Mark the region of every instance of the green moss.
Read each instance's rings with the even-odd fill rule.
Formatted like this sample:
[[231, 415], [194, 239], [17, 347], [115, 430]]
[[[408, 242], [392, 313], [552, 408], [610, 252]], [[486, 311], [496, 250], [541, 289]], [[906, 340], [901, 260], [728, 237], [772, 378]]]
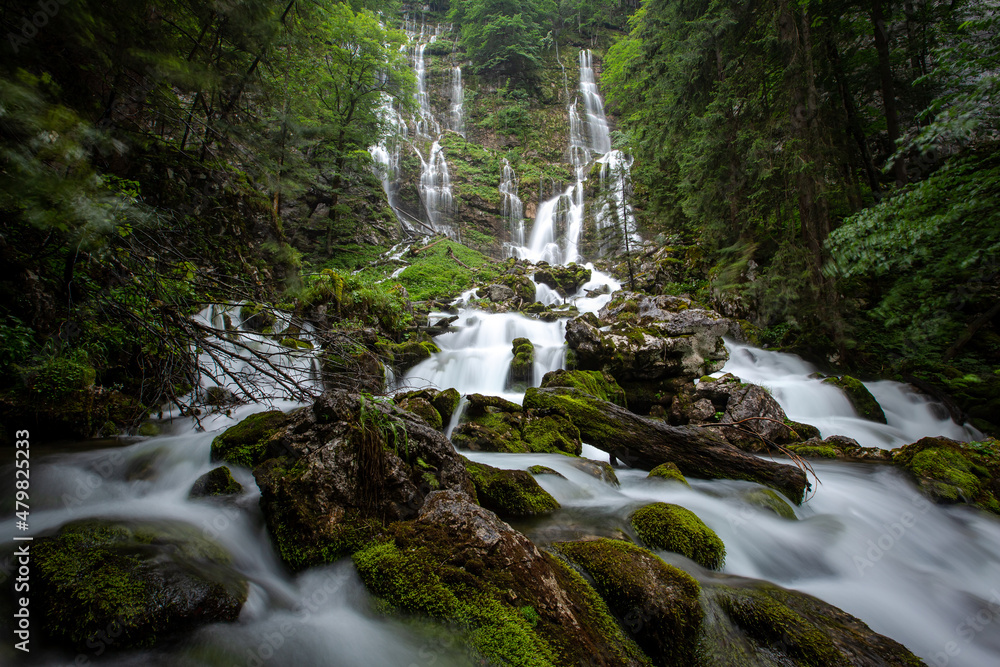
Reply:
[[936, 501], [947, 503], [961, 502], [975, 505], [985, 510], [1000, 514], [1000, 506], [996, 494], [1000, 484], [1000, 445], [993, 439], [982, 442], [962, 443], [943, 438], [925, 438], [892, 452], [893, 461], [904, 467], [916, 476], [924, 492]]
[[853, 406], [860, 416], [866, 419], [884, 424], [886, 423], [886, 417], [881, 407], [862, 382], [850, 376], [845, 376], [839, 377], [824, 378], [823, 382], [835, 385], [843, 390]]
[[[449, 564], [448, 553], [427, 545], [418, 534], [414, 540], [401, 525], [398, 535], [403, 535], [404, 549], [392, 541], [373, 544], [355, 553], [353, 559], [358, 573], [370, 591], [394, 607], [406, 612], [425, 615], [459, 624], [465, 630], [467, 641], [484, 656], [498, 664], [523, 665], [533, 667], [549, 667], [556, 664], [555, 655], [548, 643], [538, 635], [530, 622], [518, 609], [501, 601], [503, 594], [487, 581], [478, 580], [463, 568]], [[438, 547], [446, 549], [451, 540], [440, 534]]]
[[835, 447], [825, 446], [801, 445], [803, 446], [794, 446], [789, 448], [798, 455], [805, 458], [817, 458], [834, 459], [838, 458], [838, 453]]
[[766, 646], [780, 646], [782, 653], [795, 660], [795, 664], [817, 666], [844, 664], [842, 655], [824, 631], [804, 618], [781, 601], [758, 590], [740, 590], [719, 597], [719, 601], [728, 616], [745, 632], [756, 641]]
[[535, 475], [550, 475], [563, 476], [555, 470], [549, 467], [541, 465], [532, 465], [527, 470], [530, 474]]
[[399, 406], [403, 409], [417, 416], [433, 428], [440, 431], [443, 427], [443, 420], [440, 414], [430, 401], [425, 398], [419, 396], [415, 396], [410, 398], [406, 398], [398, 402]]
[[441, 416], [443, 423], [449, 423], [461, 400], [461, 395], [455, 388], [449, 388], [439, 392], [431, 399], [431, 403]]
[[743, 500], [750, 504], [773, 512], [780, 517], [787, 519], [793, 520], [797, 518], [792, 507], [774, 491], [770, 489], [760, 488], [749, 491], [742, 496]]
[[709, 569], [720, 569], [725, 561], [725, 547], [721, 539], [692, 512], [680, 506], [666, 503], [656, 503], [642, 507], [630, 516], [631, 525], [642, 540], [651, 547], [680, 553]]
[[270, 438], [288, 423], [288, 418], [283, 412], [275, 410], [252, 415], [228, 429], [214, 439], [211, 448], [212, 460], [222, 460], [232, 464], [253, 468], [265, 459]]
[[522, 440], [531, 452], [542, 453], [563, 453], [578, 456], [582, 450], [582, 442], [579, 430], [563, 411], [544, 411], [548, 414], [532, 411], [523, 423]]
[[545, 374], [541, 384], [541, 388], [554, 387], [573, 387], [602, 400], [608, 401], [622, 407], [627, 407], [625, 393], [613, 376], [603, 371], [556, 370]]
[[296, 338], [286, 337], [281, 340], [280, 343], [283, 347], [289, 348], [295, 350], [306, 350], [313, 349], [313, 345], [307, 341], [304, 341]]
[[521, 470], [505, 470], [474, 462], [463, 458], [463, 462], [474, 484], [480, 505], [504, 517], [519, 517], [550, 513], [560, 507], [559, 503], [539, 485], [528, 472]]
[[793, 430], [789, 435], [790, 439], [794, 441], [803, 441], [815, 438], [820, 438], [821, 434], [818, 428], [808, 424], [786, 420], [785, 424]]
[[594, 587], [611, 610], [634, 634], [639, 645], [650, 655], [655, 655], [658, 664], [681, 666], [695, 664], [696, 640], [703, 616], [698, 600], [700, 586], [690, 575], [666, 563], [650, 552], [627, 542], [602, 538], [597, 540], [555, 544], [554, 548], [586, 571], [592, 579]]
[[[490, 261], [485, 255], [449, 240], [422, 251], [412, 260], [411, 265], [398, 275], [398, 282], [404, 286], [410, 295], [411, 299], [419, 301], [431, 298], [444, 298], [456, 296], [473, 285], [478, 278], [484, 280], [494, 276]], [[447, 254], [450, 247], [456, 259], [472, 269], [465, 268]]]
[[660, 478], [669, 480], [682, 482], [685, 486], [691, 486], [686, 479], [674, 463], [668, 462], [655, 467], [648, 475], [647, 478]]

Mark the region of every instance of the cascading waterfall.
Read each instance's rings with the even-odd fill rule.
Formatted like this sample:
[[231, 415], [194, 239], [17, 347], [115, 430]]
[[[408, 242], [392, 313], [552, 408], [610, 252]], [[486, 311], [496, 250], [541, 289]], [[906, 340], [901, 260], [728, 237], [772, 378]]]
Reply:
[[376, 174], [380, 180], [390, 206], [399, 218], [399, 213], [396, 206], [396, 195], [398, 190], [399, 166], [402, 145], [407, 139], [408, 131], [406, 123], [393, 105], [393, 100], [389, 95], [383, 94], [380, 112], [383, 120], [391, 129], [387, 137], [379, 144], [369, 147], [369, 152], [372, 157]]
[[[625, 161], [619, 152], [614, 157], [606, 157], [612, 153], [609, 129], [593, 70], [593, 57], [590, 50], [581, 50], [579, 57], [580, 70], [579, 97], [583, 99], [584, 115], [582, 119], [577, 108], [578, 99], [567, 106], [569, 121], [569, 159], [574, 169], [575, 182], [564, 191], [539, 205], [527, 247], [514, 248], [518, 258], [553, 263], [569, 263], [581, 260], [579, 245], [583, 230], [585, 215], [584, 185], [595, 154], [604, 155], [606, 161], [614, 160], [620, 165]], [[621, 181], [620, 195], [625, 200], [625, 180]], [[633, 238], [638, 241], [636, 233]]]
[[504, 158], [502, 164], [499, 190], [501, 195], [502, 205], [502, 215], [507, 221], [511, 240], [510, 244], [514, 248], [523, 247], [525, 240], [525, 232], [523, 212], [523, 203], [518, 194], [519, 184], [515, 173], [508, 160]]
[[450, 129], [465, 137], [464, 116], [464, 92], [461, 67], [456, 65], [451, 71], [450, 100], [451, 104], [450, 109]]
[[633, 161], [632, 157], [618, 150], [611, 150], [596, 161], [601, 165], [599, 173], [600, 185], [599, 191], [604, 193], [604, 199], [595, 217], [600, 247], [603, 254], [620, 249], [626, 245], [624, 241], [626, 236], [630, 245], [641, 243], [632, 206], [628, 199], [630, 184], [630, 171]]
[[433, 114], [426, 82], [426, 67], [424, 53], [427, 45], [435, 41], [437, 35], [432, 35], [428, 41], [417, 43], [414, 48], [414, 70], [416, 77], [416, 88], [417, 116], [415, 120], [417, 137], [429, 139], [439, 136], [441, 131], [440, 125]]
[[436, 231], [447, 231], [443, 225], [443, 218], [450, 211], [452, 204], [452, 194], [449, 174], [443, 149], [436, 139], [431, 146], [430, 154], [426, 159], [418, 152], [422, 164], [420, 182], [420, 189], [429, 222]]

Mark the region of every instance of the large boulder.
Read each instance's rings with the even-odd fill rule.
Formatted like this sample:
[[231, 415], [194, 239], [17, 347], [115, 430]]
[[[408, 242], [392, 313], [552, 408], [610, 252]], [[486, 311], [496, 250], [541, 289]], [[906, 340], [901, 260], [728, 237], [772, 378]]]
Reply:
[[886, 417], [879, 403], [861, 381], [849, 376], [845, 375], [840, 377], [827, 377], [822, 382], [835, 385], [844, 392], [857, 413], [863, 418], [883, 424], [887, 423]]
[[982, 442], [964, 443], [941, 437], [930, 437], [891, 451], [892, 461], [910, 472], [916, 477], [922, 491], [935, 502], [946, 504], [961, 503], [972, 505], [1000, 515], [1000, 441], [989, 439]]
[[566, 339], [578, 370], [607, 370], [620, 382], [636, 381], [647, 382], [679, 377], [695, 378], [721, 369], [729, 357], [721, 337], [736, 327], [733, 322], [682, 297], [664, 296], [654, 297], [620, 290], [596, 317], [584, 315], [567, 323]]
[[500, 397], [472, 394], [467, 397], [469, 403], [460, 423], [452, 433], [452, 441], [457, 448], [465, 450], [510, 453], [563, 453], [577, 455], [583, 450], [580, 433], [565, 411], [560, 408], [523, 410], [521, 406]]
[[[697, 411], [707, 400], [713, 409], [713, 414], [721, 412], [722, 416], [716, 421], [720, 424], [733, 424], [734, 426], [720, 426], [712, 429], [730, 443], [745, 450], [754, 452], [767, 451], [771, 443], [784, 444], [795, 440], [797, 435], [783, 410], [770, 393], [763, 387], [743, 382], [731, 374], [727, 374], [717, 379], [700, 381], [694, 390], [694, 397], [687, 415], [692, 422], [700, 421], [694, 418], [703, 415]], [[684, 400], [679, 396], [674, 399], [675, 405]]]
[[626, 395], [613, 376], [605, 371], [562, 370], [550, 371], [543, 376], [540, 387], [544, 388], [553, 387], [574, 387], [595, 397], [613, 403], [622, 407], [628, 407], [626, 403]]
[[534, 377], [534, 368], [535, 354], [533, 345], [527, 338], [517, 338], [512, 341], [512, 352], [514, 356], [509, 369], [507, 381], [507, 388], [516, 391], [522, 391], [532, 384]]
[[290, 422], [290, 417], [279, 410], [273, 410], [252, 415], [226, 430], [214, 439], [211, 446], [211, 457], [214, 462], [218, 460], [251, 468], [257, 465], [266, 458], [268, 446], [272, 437], [283, 429]]
[[800, 503], [808, 485], [805, 473], [796, 467], [758, 458], [740, 450], [705, 428], [686, 426], [673, 427], [660, 421], [636, 415], [610, 402], [603, 401], [575, 388], [555, 387], [543, 389], [530, 388], [525, 395], [524, 408], [563, 408], [579, 429], [583, 440], [631, 466], [649, 471], [663, 463], [674, 462], [684, 476], [707, 479], [726, 478], [753, 481], [769, 486], [783, 493], [796, 503]]
[[361, 579], [372, 593], [404, 613], [423, 615], [466, 628], [469, 643], [485, 664], [504, 664], [537, 667], [576, 664], [615, 665], [649, 665], [648, 660], [618, 626], [599, 597], [582, 577], [555, 557], [540, 551], [525, 537], [489, 511], [472, 503], [466, 495], [451, 491], [432, 492], [415, 520], [393, 524], [388, 529], [389, 540], [375, 542], [354, 554], [354, 562]]
[[289, 425], [270, 442], [266, 460], [252, 471], [261, 490], [261, 506], [270, 534], [282, 559], [292, 570], [336, 560], [367, 542], [388, 521], [415, 518], [428, 493], [438, 489], [450, 489], [472, 498], [474, 489], [460, 457], [443, 434], [393, 404], [342, 392], [329, 392], [311, 406], [292, 413]]
[[582, 285], [590, 281], [591, 277], [591, 270], [573, 263], [564, 266], [560, 265], [547, 265], [542, 263], [535, 273], [534, 278], [536, 282], [546, 285], [555, 290], [564, 298], [576, 293]]
[[68, 645], [84, 652], [96, 642], [106, 642], [115, 649], [152, 646], [168, 636], [214, 622], [236, 620], [248, 594], [247, 581], [232, 568], [230, 555], [191, 525], [171, 522], [130, 522], [93, 519], [64, 524], [55, 534], [36, 538], [31, 545], [31, 608], [32, 628], [44, 636], [48, 642]]
[[193, 498], [229, 496], [240, 494], [244, 491], [242, 485], [234, 479], [229, 468], [225, 466], [219, 466], [209, 471], [197, 478], [189, 493], [189, 497]]

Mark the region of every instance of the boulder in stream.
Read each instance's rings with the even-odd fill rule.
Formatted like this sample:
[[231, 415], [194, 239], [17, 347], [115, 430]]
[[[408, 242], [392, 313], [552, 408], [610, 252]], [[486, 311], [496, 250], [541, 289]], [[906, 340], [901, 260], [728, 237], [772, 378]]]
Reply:
[[1000, 513], [1000, 441], [991, 438], [981, 442], [964, 443], [941, 437], [930, 437], [891, 451], [892, 461], [914, 474], [922, 491], [935, 502], [947, 504], [963, 503], [975, 506], [995, 514]]
[[696, 514], [685, 508], [678, 505], [659, 502], [644, 506], [633, 513], [629, 518], [631, 525], [644, 543], [652, 548], [675, 552], [687, 557], [708, 569], [716, 570], [721, 568], [725, 560], [725, 547], [722, 541]]
[[843, 391], [857, 413], [863, 418], [883, 424], [887, 423], [886, 417], [879, 403], [861, 381], [849, 376], [845, 375], [838, 377], [830, 377], [823, 379], [824, 383], [833, 384]]
[[475, 487], [479, 504], [502, 517], [523, 517], [551, 513], [560, 507], [559, 503], [539, 485], [528, 471], [499, 469], [488, 465], [462, 458]]
[[243, 492], [243, 486], [234, 479], [230, 470], [227, 466], [219, 466], [198, 477], [189, 493], [189, 497], [194, 498], [228, 496], [236, 495]]
[[31, 618], [35, 620], [32, 629], [44, 634], [48, 641], [68, 645], [84, 652], [97, 644], [115, 649], [153, 646], [166, 637], [214, 622], [236, 620], [249, 592], [247, 582], [233, 567], [230, 555], [193, 526], [172, 522], [144, 522], [93, 519], [69, 522], [52, 535], [36, 538], [31, 546], [32, 564]]

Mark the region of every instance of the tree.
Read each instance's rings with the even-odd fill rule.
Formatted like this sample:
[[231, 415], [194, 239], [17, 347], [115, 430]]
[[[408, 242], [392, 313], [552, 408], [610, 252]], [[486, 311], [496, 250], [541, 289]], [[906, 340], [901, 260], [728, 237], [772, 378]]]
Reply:
[[454, 0], [449, 17], [462, 25], [462, 43], [476, 67], [476, 73], [530, 79], [540, 64], [539, 52], [556, 12], [555, 0], [527, 0], [520, 2], [513, 0]]

